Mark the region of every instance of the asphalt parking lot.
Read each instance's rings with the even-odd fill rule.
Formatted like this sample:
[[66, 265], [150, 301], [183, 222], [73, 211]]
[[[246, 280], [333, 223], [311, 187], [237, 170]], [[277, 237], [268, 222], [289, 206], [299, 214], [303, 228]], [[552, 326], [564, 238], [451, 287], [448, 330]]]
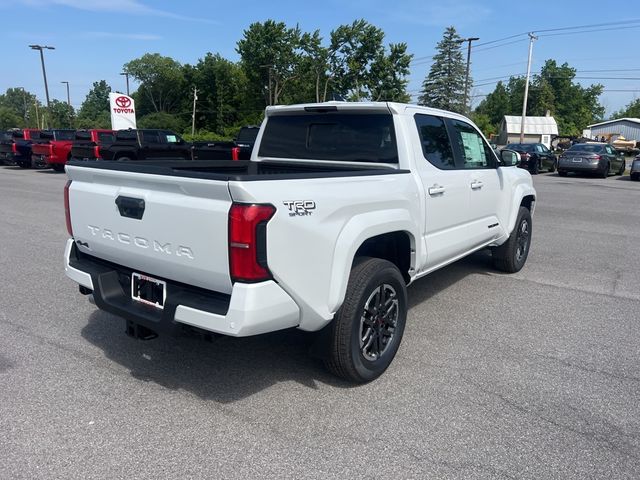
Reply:
[[224, 338], [209, 344], [195, 338], [160, 338], [146, 343], [126, 337], [122, 320], [96, 310], [64, 275], [62, 257], [66, 234], [62, 198], [65, 174], [0, 166], [0, 432], [0, 478], [128, 479], [187, 478], [563, 478], [640, 478], [640, 184], [623, 177], [603, 179], [537, 175], [534, 180], [540, 198], [535, 212], [532, 251], [523, 272], [510, 276], [494, 272], [484, 251], [424, 278], [409, 288], [411, 308], [402, 347], [388, 372], [372, 384], [354, 387], [333, 378], [307, 353], [311, 336], [294, 330], [247, 339]]

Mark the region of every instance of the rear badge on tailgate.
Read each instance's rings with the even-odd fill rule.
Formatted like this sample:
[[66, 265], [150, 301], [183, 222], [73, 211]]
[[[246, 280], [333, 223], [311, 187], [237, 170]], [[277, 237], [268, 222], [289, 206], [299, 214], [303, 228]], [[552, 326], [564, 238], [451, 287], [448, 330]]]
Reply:
[[166, 297], [166, 282], [152, 277], [133, 272], [131, 278], [131, 295], [132, 299], [147, 305], [162, 309], [164, 308]]

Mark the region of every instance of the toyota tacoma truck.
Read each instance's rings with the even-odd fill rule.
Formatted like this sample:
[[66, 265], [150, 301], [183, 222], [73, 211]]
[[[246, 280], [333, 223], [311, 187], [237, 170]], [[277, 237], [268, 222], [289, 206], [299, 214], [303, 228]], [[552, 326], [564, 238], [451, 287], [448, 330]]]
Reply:
[[114, 142], [101, 145], [98, 150], [99, 158], [109, 161], [113, 160], [125, 162], [132, 160], [158, 160], [171, 158], [178, 159], [191, 160], [191, 145], [174, 132], [168, 130], [152, 129], [128, 129], [116, 131]]
[[250, 159], [253, 148], [259, 129], [257, 126], [246, 126], [241, 128], [235, 140], [218, 142], [213, 141], [209, 142], [205, 141], [193, 142], [192, 147], [192, 160], [212, 160], [216, 159], [225, 160], [246, 160]]
[[64, 256], [66, 273], [99, 308], [124, 318], [128, 335], [150, 339], [160, 332], [175, 333], [185, 329], [211, 335], [248, 336], [290, 328], [319, 332], [314, 352], [321, 353], [329, 370], [352, 382], [369, 382], [387, 369], [400, 345], [407, 317], [407, 287], [411, 282], [480, 249], [491, 248], [496, 268], [515, 273], [525, 265], [531, 243], [532, 217], [537, 196], [529, 172], [516, 168], [518, 153], [504, 149], [498, 157], [473, 122], [458, 114], [407, 104], [330, 102], [318, 104], [268, 107], [250, 161], [208, 161], [69, 162], [66, 172], [69, 178], [64, 194], [68, 239]]
[[9, 165], [17, 165], [23, 168], [29, 168], [32, 164], [31, 158], [33, 141], [40, 139], [40, 130], [36, 129], [15, 129], [5, 132], [0, 141], [0, 160]]
[[40, 134], [40, 138], [34, 141], [32, 147], [32, 165], [35, 169], [50, 166], [57, 171], [64, 171], [64, 163], [68, 158], [69, 153], [76, 134], [76, 130], [64, 129], [54, 129], [52, 130], [43, 130]]
[[99, 153], [100, 145], [104, 145], [112, 143], [115, 138], [115, 131], [106, 129], [90, 129], [88, 130], [79, 130], [75, 132], [75, 137], [73, 141], [67, 143], [58, 150], [57, 155], [48, 158], [48, 163], [55, 171], [63, 171], [66, 163], [72, 158], [81, 159], [93, 158], [92, 159], [100, 158]]

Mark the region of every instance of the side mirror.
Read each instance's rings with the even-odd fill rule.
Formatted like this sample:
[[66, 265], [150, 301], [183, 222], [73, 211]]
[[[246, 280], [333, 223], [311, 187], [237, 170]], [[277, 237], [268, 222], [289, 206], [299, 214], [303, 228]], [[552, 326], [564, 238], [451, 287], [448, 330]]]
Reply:
[[515, 151], [507, 149], [503, 149], [500, 153], [501, 166], [517, 166], [520, 162], [521, 158], [519, 153]]

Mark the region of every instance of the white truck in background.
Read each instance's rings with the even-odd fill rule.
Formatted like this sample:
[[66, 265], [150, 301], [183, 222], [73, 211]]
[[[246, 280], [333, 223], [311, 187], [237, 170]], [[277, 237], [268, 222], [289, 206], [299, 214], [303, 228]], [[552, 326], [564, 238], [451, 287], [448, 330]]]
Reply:
[[480, 249], [491, 248], [497, 269], [514, 273], [523, 267], [529, 251], [536, 194], [529, 173], [516, 167], [518, 153], [503, 150], [499, 158], [475, 125], [463, 115], [402, 103], [328, 103], [269, 107], [249, 162], [165, 160], [120, 162], [74, 160], [68, 164], [65, 203], [67, 227], [70, 235], [65, 252], [65, 271], [100, 308], [126, 319], [127, 333], [144, 339], [185, 328], [234, 336], [248, 336], [294, 327], [307, 331], [321, 331], [326, 364], [332, 372], [354, 382], [370, 382], [386, 370], [398, 350], [406, 322], [408, 283]]

